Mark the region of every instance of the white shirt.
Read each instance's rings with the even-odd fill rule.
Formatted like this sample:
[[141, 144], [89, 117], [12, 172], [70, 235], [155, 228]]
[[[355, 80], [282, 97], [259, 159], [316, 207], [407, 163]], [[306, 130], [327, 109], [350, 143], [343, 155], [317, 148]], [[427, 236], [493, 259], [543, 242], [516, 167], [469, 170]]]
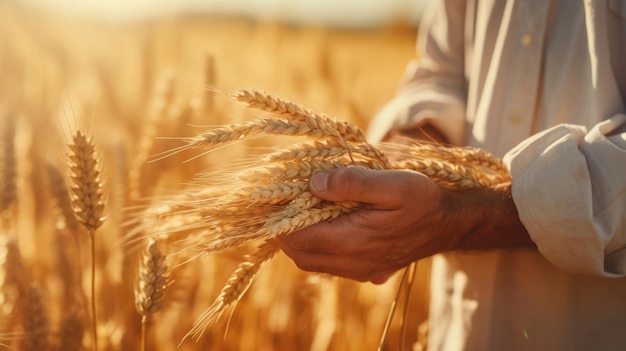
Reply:
[[437, 255], [433, 258], [429, 339], [429, 350], [626, 350], [626, 161], [626, 0], [486, 0], [444, 0], [435, 2], [424, 18], [419, 33], [418, 60], [410, 64], [398, 94], [370, 125], [370, 138], [379, 140], [391, 127], [409, 129], [428, 122], [436, 126], [455, 144], [481, 147], [505, 159], [513, 178], [512, 192], [521, 220], [539, 250], [497, 250], [480, 253], [454, 253]]

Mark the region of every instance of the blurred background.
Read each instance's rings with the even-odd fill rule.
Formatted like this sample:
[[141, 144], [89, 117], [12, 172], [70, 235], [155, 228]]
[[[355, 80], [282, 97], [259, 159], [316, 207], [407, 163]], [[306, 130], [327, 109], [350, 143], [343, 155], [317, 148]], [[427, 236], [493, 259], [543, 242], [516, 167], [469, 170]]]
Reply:
[[[198, 172], [216, 171], [250, 153], [245, 143], [187, 162], [189, 155], [148, 162], [152, 156], [181, 145], [177, 139], [202, 133], [203, 126], [244, 122], [260, 114], [243, 108], [221, 94], [241, 88], [257, 88], [365, 128], [373, 115], [392, 97], [406, 64], [415, 57], [416, 28], [427, 0], [267, 0], [263, 1], [225, 0], [0, 0], [0, 348], [27, 350], [75, 350], [90, 349], [90, 321], [84, 297], [89, 295], [89, 237], [76, 223], [68, 206], [68, 141], [77, 128], [93, 137], [103, 169], [106, 221], [97, 232], [97, 292], [99, 344], [101, 350], [138, 350], [141, 322], [133, 302], [140, 251], [126, 242], [139, 208], [162, 205], [154, 200], [161, 195], [183, 190]], [[234, 313], [226, 336], [224, 323], [213, 326], [199, 343], [184, 343], [179, 350], [373, 350], [378, 347], [384, 324], [398, 286], [396, 278], [380, 286], [301, 272], [281, 254], [261, 271], [257, 279]], [[242, 251], [205, 257], [176, 269], [162, 309], [149, 324], [147, 350], [174, 350], [199, 315], [210, 305], [242, 257]], [[408, 306], [407, 319], [394, 321], [386, 350], [424, 350], [428, 276], [421, 270]], [[402, 325], [407, 329], [407, 339], [400, 343]], [[255, 145], [274, 146], [273, 139]]]
[[216, 15], [242, 16], [262, 20], [280, 21], [295, 24], [309, 24], [345, 27], [370, 27], [383, 26], [398, 21], [413, 25], [417, 24], [422, 11], [428, 0], [346, 0], [342, 1], [322, 0], [169, 0], [150, 1], [146, 0], [125, 1], [121, 0], [100, 1], [62, 0], [21, 0], [26, 4], [33, 5], [55, 12], [115, 21], [132, 21], [180, 14], [200, 13]]

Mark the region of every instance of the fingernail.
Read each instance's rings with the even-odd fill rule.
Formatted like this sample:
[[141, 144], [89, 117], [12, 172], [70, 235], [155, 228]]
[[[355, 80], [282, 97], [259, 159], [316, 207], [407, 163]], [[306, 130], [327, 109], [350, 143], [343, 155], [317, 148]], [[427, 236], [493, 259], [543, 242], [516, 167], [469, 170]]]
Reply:
[[310, 181], [310, 185], [313, 189], [314, 190], [318, 192], [323, 192], [327, 191], [328, 179], [329, 173], [325, 171], [317, 171], [312, 174]]

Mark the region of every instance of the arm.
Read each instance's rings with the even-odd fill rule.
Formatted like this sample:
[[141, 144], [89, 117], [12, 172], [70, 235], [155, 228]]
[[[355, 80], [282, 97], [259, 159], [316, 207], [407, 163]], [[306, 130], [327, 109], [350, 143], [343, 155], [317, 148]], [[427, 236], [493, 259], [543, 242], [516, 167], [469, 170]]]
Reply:
[[363, 202], [366, 208], [338, 218], [331, 222], [323, 222], [289, 235], [278, 238], [281, 248], [304, 270], [328, 273], [362, 281], [384, 282], [392, 273], [413, 261], [441, 252], [456, 250], [481, 250], [497, 248], [534, 247], [518, 217], [508, 187], [496, 189], [480, 189], [468, 191], [447, 191], [428, 178], [416, 172], [408, 171], [376, 171], [357, 168], [346, 168], [316, 173], [311, 179], [310, 188], [315, 195], [330, 201], [350, 200]]
[[408, 65], [395, 97], [381, 109], [368, 128], [368, 138], [373, 141], [382, 140], [389, 130], [395, 130], [401, 134], [410, 135], [422, 129], [436, 129], [443, 134], [441, 140], [457, 145], [464, 144], [465, 115], [467, 90], [465, 72], [465, 1], [453, 0], [433, 2], [423, 16], [418, 33], [417, 49], [418, 59]]

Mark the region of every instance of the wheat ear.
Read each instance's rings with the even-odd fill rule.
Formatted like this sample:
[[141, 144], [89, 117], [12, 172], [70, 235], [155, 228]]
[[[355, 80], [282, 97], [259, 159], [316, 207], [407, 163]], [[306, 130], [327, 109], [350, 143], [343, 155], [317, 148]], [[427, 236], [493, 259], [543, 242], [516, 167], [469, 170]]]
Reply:
[[39, 288], [35, 285], [31, 285], [27, 293], [23, 315], [24, 338], [21, 343], [21, 350], [28, 351], [33, 351], [46, 350], [48, 347], [49, 326], [48, 315]]
[[80, 131], [76, 131], [69, 146], [71, 152], [69, 153], [72, 184], [71, 188], [73, 208], [75, 215], [79, 221], [88, 231], [91, 237], [95, 232], [102, 224], [104, 220], [103, 213], [104, 209], [103, 192], [103, 184], [100, 176], [99, 165], [99, 160], [92, 140]]
[[68, 192], [67, 185], [62, 173], [54, 166], [48, 163], [47, 168], [47, 172], [50, 182], [50, 189], [63, 220], [64, 227], [68, 228], [73, 233], [75, 233], [79, 225], [75, 216], [71, 198]]
[[376, 153], [377, 159], [385, 165], [389, 165], [389, 161], [382, 153], [367, 142], [364, 132], [357, 126], [346, 121], [341, 121], [327, 115], [314, 112], [299, 105], [264, 92], [243, 89], [231, 95], [232, 98], [245, 104], [250, 107], [258, 109], [272, 113], [287, 119], [296, 121], [309, 126], [313, 129], [319, 131], [324, 135], [333, 138], [345, 148], [350, 149], [349, 143], [359, 143], [369, 148], [372, 152]]
[[59, 346], [59, 350], [68, 351], [79, 351], [83, 350], [83, 343], [84, 327], [77, 310], [73, 310], [69, 314], [65, 315], [61, 321], [59, 339], [60, 337]]
[[325, 130], [327, 135], [334, 135], [346, 141], [363, 142], [367, 139], [361, 129], [349, 123], [343, 121], [339, 121], [327, 115], [314, 112], [296, 104], [265, 92], [261, 92], [253, 89], [249, 90], [243, 89], [231, 95], [236, 100], [242, 102], [248, 106], [257, 109], [272, 113], [281, 117], [299, 122], [310, 126], [314, 129]]
[[193, 327], [183, 339], [184, 340], [190, 337], [198, 340], [209, 325], [218, 321], [226, 310], [237, 303], [245, 293], [250, 286], [253, 279], [263, 264], [272, 258], [279, 250], [279, 248], [274, 240], [270, 239], [265, 241], [260, 245], [255, 253], [247, 256], [244, 262], [240, 263], [229, 279], [218, 297], [214, 302], [209, 309], [204, 312], [194, 323]]
[[4, 125], [0, 127], [0, 217], [3, 222], [8, 221], [12, 215], [11, 211], [17, 199], [16, 172], [15, 139], [15, 122], [13, 117], [6, 117], [0, 120]]
[[137, 310], [142, 317], [141, 322], [142, 326], [141, 339], [141, 351], [145, 350], [146, 332], [148, 320], [162, 308], [165, 291], [169, 283], [169, 269], [165, 256], [159, 250], [157, 240], [149, 239], [141, 260], [137, 285], [135, 291], [135, 305]]

